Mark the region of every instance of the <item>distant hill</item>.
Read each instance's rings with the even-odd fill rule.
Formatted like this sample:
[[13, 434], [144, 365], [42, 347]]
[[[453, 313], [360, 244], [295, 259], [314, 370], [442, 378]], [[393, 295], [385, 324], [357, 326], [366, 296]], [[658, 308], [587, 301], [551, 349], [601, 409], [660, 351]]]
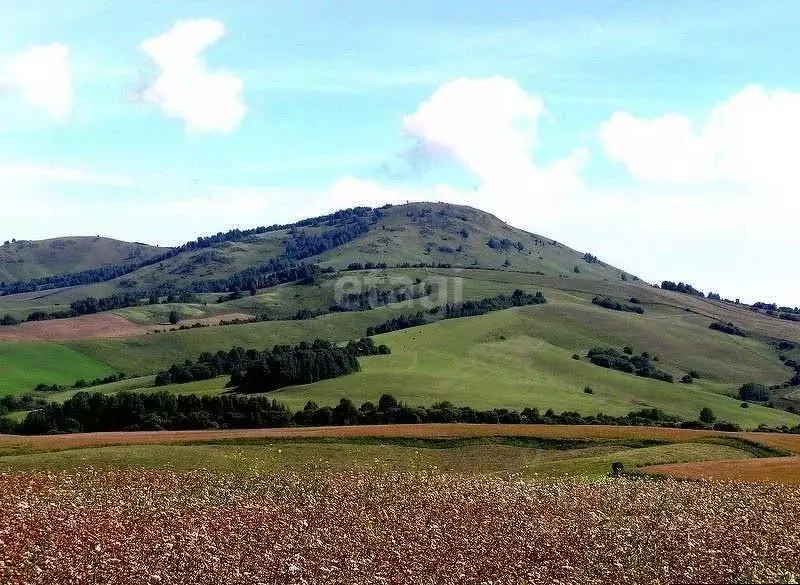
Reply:
[[7, 242], [0, 247], [0, 281], [7, 282], [40, 278], [121, 264], [127, 264], [140, 261], [164, 251], [165, 249], [138, 243], [126, 242], [108, 238], [79, 236], [32, 241], [21, 241]]
[[[576, 251], [547, 237], [516, 229], [488, 213], [469, 207], [440, 203], [411, 203], [377, 209], [357, 208], [289, 225], [230, 232], [200, 239], [201, 245], [190, 243], [151, 263], [97, 286], [81, 287], [83, 296], [103, 296], [115, 291], [150, 290], [166, 286], [182, 289], [195, 286], [200, 282], [241, 277], [240, 283], [252, 280], [254, 271], [261, 275], [268, 273], [276, 263], [287, 265], [300, 262], [343, 270], [352, 264], [384, 263], [390, 266], [428, 264], [468, 268], [483, 268], [528, 272], [551, 276], [580, 274], [584, 278], [636, 280], [634, 276], [603, 262], [590, 253]], [[99, 238], [70, 238], [37, 242], [18, 242], [4, 247], [0, 253], [0, 280], [22, 280], [48, 274], [62, 274], [110, 264], [133, 265], [163, 250]]]
[[577, 272], [589, 278], [635, 279], [633, 275], [604, 263], [586, 251], [579, 252], [549, 238], [512, 227], [491, 214], [471, 207], [440, 203], [411, 203], [382, 209], [375, 225], [366, 235], [319, 256], [320, 263], [342, 269], [352, 262], [386, 263], [392, 266], [404, 263], [450, 264], [455, 267], [505, 269], [527, 272], [539, 272], [549, 276], [561, 275], [573, 275]]

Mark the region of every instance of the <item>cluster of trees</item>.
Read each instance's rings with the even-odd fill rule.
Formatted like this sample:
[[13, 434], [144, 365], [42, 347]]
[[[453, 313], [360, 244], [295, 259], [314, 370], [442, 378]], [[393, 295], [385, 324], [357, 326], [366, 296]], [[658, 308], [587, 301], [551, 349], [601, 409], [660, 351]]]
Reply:
[[[73, 389], [81, 389], [112, 383], [126, 379], [126, 375], [123, 373], [117, 373], [104, 377], [99, 377], [92, 380], [80, 379], [69, 387]], [[55, 384], [40, 383], [33, 390], [37, 392], [59, 392], [68, 388], [66, 386]]]
[[747, 337], [747, 333], [743, 330], [736, 326], [732, 323], [726, 323], [715, 321], [710, 324], [709, 328], [713, 330], [719, 331], [726, 334], [739, 336], [743, 337]]
[[800, 308], [796, 307], [783, 306], [779, 306], [775, 303], [755, 302], [751, 307], [757, 310], [762, 310], [766, 312], [781, 313], [787, 313], [800, 315]]
[[674, 376], [655, 367], [647, 351], [635, 356], [632, 349], [627, 347], [621, 352], [613, 348], [604, 348], [599, 347], [590, 349], [587, 355], [592, 363], [598, 366], [634, 374], [641, 377], [649, 378], [674, 383]]
[[[42, 311], [35, 311], [29, 314], [26, 320], [28, 322], [67, 318], [106, 311], [114, 310], [127, 307], [136, 306], [140, 303], [144, 295], [140, 293], [127, 292], [115, 294], [109, 297], [99, 298], [90, 297], [72, 302], [68, 310], [46, 312]], [[5, 315], [0, 321], [0, 326], [11, 326], [19, 324], [21, 321], [9, 315]]]
[[662, 289], [701, 297], [705, 297], [705, 294], [691, 285], [683, 282], [676, 283], [671, 281], [662, 281], [661, 286]]
[[524, 245], [519, 241], [513, 241], [507, 238], [501, 238], [491, 237], [487, 242], [487, 246], [495, 250], [508, 251], [514, 249], [520, 251], [524, 251]]
[[466, 301], [452, 304], [448, 304], [443, 307], [437, 307], [428, 311], [401, 315], [376, 326], [368, 327], [367, 336], [375, 335], [422, 325], [438, 320], [466, 317], [481, 315], [494, 311], [503, 310], [515, 307], [540, 304], [547, 302], [541, 291], [534, 294], [526, 293], [518, 289], [510, 295], [500, 295], [475, 301]]
[[[328, 226], [333, 227], [344, 224], [366, 225], [366, 221], [380, 216], [382, 212], [366, 207], [357, 207], [339, 211], [335, 213], [308, 219], [292, 224], [276, 225], [245, 230], [236, 229], [197, 239], [157, 255], [150, 256], [138, 262], [104, 267], [71, 273], [15, 282], [0, 282], [0, 295], [4, 295], [81, 285], [107, 281], [131, 273], [144, 267], [160, 263], [183, 253], [211, 247], [226, 242], [241, 241], [256, 235], [293, 228]], [[305, 246], [311, 249], [320, 244], [316, 237], [301, 237], [299, 242], [287, 246], [287, 253], [301, 253]], [[223, 292], [197, 290], [196, 292]], [[349, 231], [350, 227], [345, 227], [345, 231]]]
[[392, 304], [426, 297], [436, 293], [439, 288], [430, 283], [416, 290], [411, 290], [407, 285], [388, 290], [380, 290], [376, 288], [371, 288], [360, 293], [351, 293], [343, 295], [331, 309], [331, 311], [364, 311]]
[[625, 304], [608, 297], [595, 297], [591, 300], [593, 304], [606, 308], [618, 311], [629, 312], [640, 314], [644, 314], [644, 309], [637, 304]]
[[323, 340], [317, 340], [312, 343], [302, 342], [296, 346], [278, 345], [271, 350], [262, 351], [235, 347], [228, 351], [220, 351], [215, 354], [207, 352], [200, 355], [197, 360], [172, 365], [169, 369], [159, 372], [156, 377], [155, 386], [162, 386], [209, 379], [224, 375], [232, 376], [229, 385], [241, 392], [266, 392], [290, 385], [305, 384], [346, 375], [359, 370], [358, 357], [370, 355], [385, 355], [391, 352], [386, 345], [376, 346], [370, 338], [350, 342], [343, 349]]
[[590, 264], [600, 263], [598, 257], [591, 254], [587, 252], [582, 257], [584, 261]]
[[376, 403], [367, 402], [358, 407], [349, 399], [343, 397], [335, 407], [321, 406], [309, 401], [302, 410], [293, 413], [278, 402], [262, 397], [247, 397], [235, 395], [205, 396], [186, 395], [178, 396], [163, 391], [149, 394], [135, 393], [105, 394], [80, 392], [62, 404], [48, 404], [29, 414], [23, 423], [16, 425], [9, 421], [4, 422], [12, 431], [27, 434], [156, 430], [176, 430], [230, 428], [268, 428], [273, 427], [384, 424], [445, 423], [453, 422], [495, 424], [590, 424], [709, 428], [732, 431], [741, 429], [729, 423], [717, 423], [710, 427], [716, 419], [708, 408], [701, 411], [701, 420], [683, 422], [655, 408], [633, 411], [624, 416], [610, 416], [602, 413], [586, 416], [571, 411], [556, 413], [550, 409], [543, 413], [535, 408], [526, 408], [522, 411], [503, 409], [477, 410], [467, 406], [456, 406], [449, 402], [440, 402], [428, 407], [407, 405], [385, 393]]
[[739, 398], [744, 401], [751, 402], [767, 402], [770, 398], [770, 394], [768, 389], [764, 386], [760, 384], [750, 382], [741, 386], [738, 393]]
[[240, 392], [247, 393], [267, 392], [291, 385], [306, 384], [347, 375], [361, 369], [356, 355], [345, 349], [336, 347], [328, 342], [317, 340], [313, 345], [303, 344], [294, 348], [284, 347], [277, 347], [272, 351], [263, 352], [243, 369], [237, 369], [232, 373], [230, 384]]
[[19, 427], [18, 431], [27, 434], [153, 430], [177, 430], [223, 428], [254, 428], [286, 426], [291, 423], [291, 413], [282, 405], [261, 397], [242, 397], [230, 395], [200, 397], [193, 395], [176, 396], [163, 391], [155, 393], [122, 393], [111, 395], [107, 394], [80, 392], [62, 404], [53, 403], [30, 413]]
[[359, 271], [363, 270], [384, 269], [388, 268], [388, 263], [382, 263], [368, 262], [364, 263], [358, 262], [353, 262], [348, 265], [346, 269], [348, 271]]
[[42, 407], [47, 405], [47, 401], [42, 398], [33, 396], [29, 394], [19, 394], [15, 395], [7, 395], [0, 398], [0, 416], [13, 412], [27, 411]]

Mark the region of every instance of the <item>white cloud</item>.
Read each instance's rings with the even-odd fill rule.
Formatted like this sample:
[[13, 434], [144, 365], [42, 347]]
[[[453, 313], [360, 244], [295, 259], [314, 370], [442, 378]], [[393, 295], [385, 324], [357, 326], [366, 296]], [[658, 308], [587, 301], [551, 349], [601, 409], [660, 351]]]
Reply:
[[797, 190], [800, 186], [800, 169], [797, 163], [797, 154], [800, 150], [800, 94], [779, 90], [768, 91], [759, 86], [751, 85], [714, 107], [702, 127], [696, 127], [687, 116], [672, 113], [653, 119], [639, 118], [623, 112], [616, 113], [601, 126], [600, 138], [609, 159], [622, 163], [633, 178], [648, 182], [684, 184], [725, 184], [774, 193]]
[[564, 158], [544, 166], [536, 164], [531, 155], [538, 142], [538, 122], [545, 108], [541, 98], [526, 93], [514, 80], [502, 77], [491, 77], [479, 79], [459, 79], [442, 84], [414, 113], [404, 117], [403, 126], [406, 135], [416, 141], [414, 154], [435, 157], [446, 156], [459, 163], [479, 180], [482, 188], [516, 199], [549, 196], [580, 190], [584, 187], [578, 171], [588, 157], [588, 151], [579, 149]]
[[158, 73], [142, 94], [144, 100], [160, 105], [168, 116], [183, 120], [189, 132], [209, 132], [230, 133], [240, 124], [247, 112], [241, 96], [243, 84], [240, 78], [226, 71], [210, 71], [203, 60], [202, 55], [204, 51], [223, 37], [225, 33], [224, 24], [211, 19], [178, 21], [169, 32], [143, 42], [141, 47], [153, 60], [159, 69]]
[[8, 72], [8, 84], [9, 88], [20, 93], [26, 102], [44, 110], [55, 120], [64, 122], [69, 116], [73, 102], [72, 78], [69, 63], [69, 48], [62, 44], [52, 44], [31, 47], [12, 58]]

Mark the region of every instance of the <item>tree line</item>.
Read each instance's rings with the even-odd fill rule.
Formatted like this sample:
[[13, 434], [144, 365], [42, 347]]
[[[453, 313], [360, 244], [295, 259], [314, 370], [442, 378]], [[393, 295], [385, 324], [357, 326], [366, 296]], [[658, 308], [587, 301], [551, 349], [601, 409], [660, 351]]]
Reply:
[[695, 288], [689, 284], [681, 282], [676, 283], [674, 282], [664, 280], [661, 284], [661, 289], [702, 297], [705, 297], [705, 293]]
[[331, 311], [365, 311], [388, 305], [431, 296], [439, 290], [437, 285], [429, 283], [423, 286], [420, 284], [421, 288], [414, 290], [407, 286], [402, 286], [387, 290], [383, 290], [373, 287], [359, 293], [350, 293], [342, 295], [335, 305], [331, 307]]
[[534, 294], [526, 293], [517, 288], [510, 296], [502, 294], [497, 296], [474, 301], [467, 301], [450, 304], [414, 314], [402, 314], [378, 325], [369, 327], [366, 333], [368, 337], [389, 332], [427, 324], [438, 320], [476, 316], [495, 311], [508, 309], [514, 307], [543, 304], [547, 301], [541, 291]]
[[[138, 262], [102, 267], [71, 273], [13, 282], [0, 282], [0, 295], [5, 295], [89, 284], [111, 280], [148, 266], [158, 264], [183, 253], [211, 247], [222, 243], [241, 241], [253, 236], [271, 232], [304, 227], [318, 227], [322, 225], [333, 227], [354, 222], [360, 225], [365, 224], [365, 220], [381, 217], [381, 211], [366, 207], [355, 207], [330, 214], [304, 220], [291, 224], [275, 225], [244, 230], [235, 229], [210, 236], [201, 237], [165, 252], [148, 257]], [[287, 247], [287, 254], [292, 254], [304, 247], [313, 246], [317, 241], [308, 242], [301, 236], [302, 241]], [[218, 291], [194, 291], [198, 292], [220, 292]]]
[[[710, 411], [703, 414], [700, 420], [682, 421], [655, 408], [633, 411], [624, 416], [612, 416], [601, 413], [585, 416], [573, 411], [557, 413], [550, 409], [542, 413], [536, 408], [526, 408], [520, 411], [503, 408], [479, 410], [466, 406], [456, 406], [449, 402], [441, 402], [428, 406], [410, 406], [387, 394], [382, 395], [376, 403], [367, 402], [358, 407], [349, 399], [343, 397], [335, 407], [321, 406], [310, 400], [302, 410], [293, 412], [278, 402], [267, 398], [226, 394], [214, 396], [176, 395], [161, 391], [152, 393], [130, 393], [108, 394], [80, 392], [62, 404], [50, 403], [28, 414], [22, 424], [0, 418], [0, 430], [30, 435], [56, 433], [210, 429], [261, 428], [309, 426], [440, 423], [613, 425], [656, 426], [675, 428], [701, 428], [738, 432], [739, 427], [730, 423], [717, 422]], [[761, 429], [800, 433], [799, 425], [793, 428]]]
[[162, 386], [204, 380], [226, 375], [231, 376], [228, 386], [242, 393], [267, 392], [291, 385], [306, 384], [346, 375], [361, 370], [357, 357], [391, 353], [386, 345], [376, 346], [372, 338], [349, 342], [345, 347], [339, 347], [327, 341], [317, 339], [314, 343], [302, 342], [294, 347], [287, 345], [277, 345], [270, 350], [245, 349], [237, 346], [228, 351], [206, 352], [200, 355], [196, 361], [186, 360], [156, 374], [155, 385]]

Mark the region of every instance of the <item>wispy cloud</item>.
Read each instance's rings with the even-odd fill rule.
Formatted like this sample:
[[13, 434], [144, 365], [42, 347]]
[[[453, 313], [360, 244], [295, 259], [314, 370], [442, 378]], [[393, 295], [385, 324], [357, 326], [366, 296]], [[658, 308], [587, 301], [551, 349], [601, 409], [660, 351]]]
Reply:
[[123, 187], [129, 187], [133, 185], [132, 179], [125, 177], [121, 177], [99, 174], [86, 170], [75, 168], [48, 166], [5, 164], [0, 164], [0, 181], [15, 181], [38, 182], [70, 184], [92, 186]]

